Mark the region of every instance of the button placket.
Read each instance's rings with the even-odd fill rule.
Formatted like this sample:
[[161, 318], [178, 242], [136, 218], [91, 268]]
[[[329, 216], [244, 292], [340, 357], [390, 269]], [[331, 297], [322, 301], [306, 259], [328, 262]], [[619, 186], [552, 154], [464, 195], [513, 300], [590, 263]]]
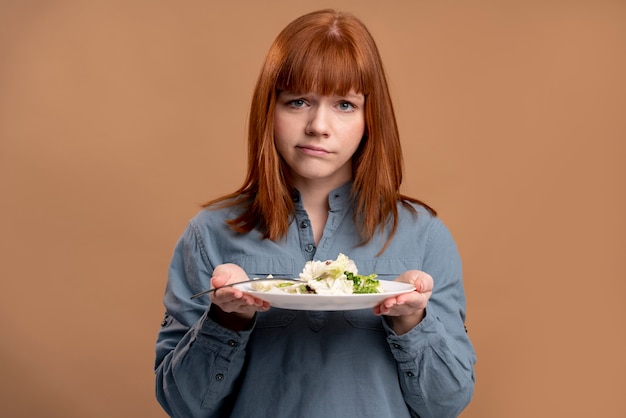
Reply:
[[296, 202], [296, 217], [295, 221], [297, 228], [298, 235], [301, 247], [305, 255], [305, 259], [312, 260], [314, 254], [316, 249], [312, 230], [310, 227], [311, 223], [306, 212], [299, 202]]

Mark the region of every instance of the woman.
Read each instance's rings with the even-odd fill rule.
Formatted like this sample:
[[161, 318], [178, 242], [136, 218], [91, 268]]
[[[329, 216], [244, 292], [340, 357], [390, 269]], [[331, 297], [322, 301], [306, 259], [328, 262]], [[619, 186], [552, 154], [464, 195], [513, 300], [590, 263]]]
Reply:
[[[178, 243], [171, 264], [164, 301], [166, 313], [156, 346], [157, 399], [172, 417], [193, 417], [451, 417], [459, 415], [473, 394], [475, 353], [464, 329], [465, 302], [459, 254], [451, 235], [427, 205], [399, 193], [402, 176], [401, 147], [389, 91], [378, 50], [366, 27], [354, 16], [328, 9], [302, 16], [288, 25], [278, 36], [269, 51], [258, 80], [251, 105], [247, 178], [240, 190], [211, 202], [192, 220]], [[308, 260], [333, 260], [341, 253], [347, 254], [363, 274], [377, 273], [379, 279], [413, 283], [416, 291], [387, 299], [372, 309], [337, 311], [309, 311], [272, 308], [268, 303], [231, 286], [193, 300], [191, 296], [211, 286], [216, 288], [252, 277], [296, 278]]]

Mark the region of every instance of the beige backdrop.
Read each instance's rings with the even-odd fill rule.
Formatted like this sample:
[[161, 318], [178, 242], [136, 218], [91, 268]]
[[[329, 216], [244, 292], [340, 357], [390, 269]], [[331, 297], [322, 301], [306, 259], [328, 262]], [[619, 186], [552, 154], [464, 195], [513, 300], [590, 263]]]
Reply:
[[464, 260], [468, 305], [468, 327], [479, 357], [475, 397], [463, 418], [568, 417], [625, 417], [626, 334], [624, 262], [626, 249], [626, 4], [622, 1], [472, 1], [288, 0], [224, 2], [200, 1], [0, 1], [0, 403], [3, 417], [164, 417], [153, 396], [153, 346], [163, 311], [161, 301], [169, 259], [177, 238], [201, 202], [236, 188], [243, 179], [246, 118], [251, 91], [263, 57], [276, 33], [294, 17], [329, 5], [354, 12], [367, 23], [379, 44], [391, 82], [406, 155], [405, 192], [430, 202], [455, 234]]

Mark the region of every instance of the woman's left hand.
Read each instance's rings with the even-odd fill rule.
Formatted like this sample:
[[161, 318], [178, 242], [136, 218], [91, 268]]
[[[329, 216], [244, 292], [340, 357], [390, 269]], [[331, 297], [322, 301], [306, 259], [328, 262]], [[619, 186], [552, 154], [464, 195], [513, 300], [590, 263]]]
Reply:
[[387, 316], [391, 326], [398, 335], [404, 334], [421, 322], [425, 315], [425, 310], [432, 293], [434, 283], [432, 277], [428, 274], [422, 271], [416, 270], [410, 270], [401, 274], [395, 281], [413, 284], [416, 291], [388, 298], [372, 309], [375, 314]]

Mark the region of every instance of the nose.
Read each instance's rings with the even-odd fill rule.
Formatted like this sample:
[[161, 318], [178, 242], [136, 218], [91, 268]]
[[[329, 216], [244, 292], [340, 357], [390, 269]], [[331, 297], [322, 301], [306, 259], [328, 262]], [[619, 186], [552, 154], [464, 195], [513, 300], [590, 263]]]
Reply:
[[309, 112], [309, 117], [308, 122], [306, 128], [306, 134], [313, 136], [320, 136], [327, 137], [329, 134], [329, 127], [330, 129], [329, 120], [330, 115], [328, 110], [325, 106], [321, 106], [312, 106]]

